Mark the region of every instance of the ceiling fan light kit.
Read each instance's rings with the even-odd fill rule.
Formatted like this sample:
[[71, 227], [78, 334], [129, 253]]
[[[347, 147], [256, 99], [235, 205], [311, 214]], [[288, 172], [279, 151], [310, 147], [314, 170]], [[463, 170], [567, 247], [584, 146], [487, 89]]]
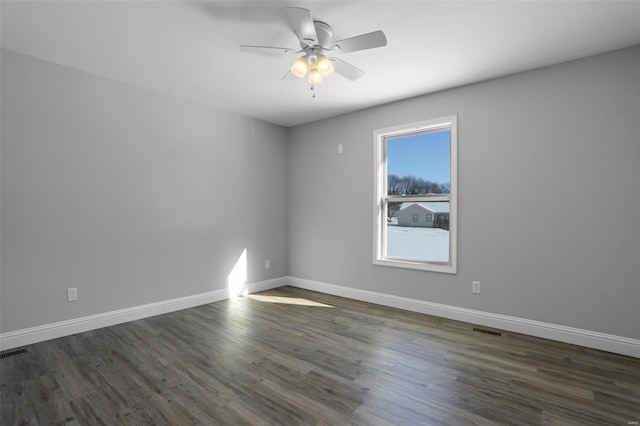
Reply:
[[313, 55], [306, 55], [299, 58], [294, 62], [290, 70], [293, 75], [298, 78], [304, 78], [307, 72], [310, 68], [309, 79], [309, 83], [314, 84], [322, 83], [324, 77], [327, 77], [333, 73], [334, 69], [333, 65], [329, 59], [323, 55], [318, 56], [311, 54]]
[[308, 81], [313, 92], [314, 85], [322, 83], [325, 77], [330, 76], [334, 71], [351, 81], [355, 81], [364, 75], [364, 71], [336, 57], [328, 57], [327, 54], [334, 53], [346, 53], [386, 46], [387, 42], [385, 34], [380, 30], [337, 41], [332, 43], [333, 31], [330, 25], [321, 21], [314, 21], [309, 10], [297, 7], [287, 7], [286, 11], [293, 30], [298, 38], [300, 45], [300, 50], [289, 48], [269, 46], [241, 45], [241, 50], [283, 53], [304, 53], [292, 65], [290, 69], [282, 79], [289, 80], [291, 76], [301, 79], [308, 75]]

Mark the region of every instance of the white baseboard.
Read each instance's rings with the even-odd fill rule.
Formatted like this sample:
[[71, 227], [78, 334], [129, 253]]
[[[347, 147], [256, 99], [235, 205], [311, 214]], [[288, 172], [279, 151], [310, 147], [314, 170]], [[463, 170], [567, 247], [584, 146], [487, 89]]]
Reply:
[[[11, 349], [44, 341], [140, 319], [228, 299], [230, 295], [228, 289], [221, 289], [208, 292], [157, 302], [73, 319], [24, 329], [4, 333], [0, 333], [0, 351]], [[247, 293], [253, 293], [287, 285], [283, 277], [244, 285]]]
[[638, 358], [640, 358], [640, 340], [542, 322], [463, 308], [357, 289], [294, 277], [286, 277], [285, 281], [288, 285], [343, 297], [426, 314], [509, 331], [587, 347]]
[[[553, 324], [424, 301], [293, 277], [288, 276], [245, 285], [249, 294], [287, 285], [358, 300], [485, 326], [578, 345], [633, 357], [640, 358], [640, 340]], [[227, 288], [204, 293], [78, 318], [0, 334], [0, 350], [5, 350], [144, 318], [228, 299], [230, 295]]]

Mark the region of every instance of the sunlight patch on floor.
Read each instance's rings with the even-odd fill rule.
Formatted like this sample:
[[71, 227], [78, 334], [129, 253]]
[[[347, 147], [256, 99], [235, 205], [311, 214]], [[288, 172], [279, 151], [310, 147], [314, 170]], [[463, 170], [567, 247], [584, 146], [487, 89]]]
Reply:
[[260, 295], [252, 294], [248, 294], [247, 298], [261, 302], [285, 304], [305, 306], [326, 307], [333, 307], [333, 306], [325, 304], [302, 298], [275, 296]]

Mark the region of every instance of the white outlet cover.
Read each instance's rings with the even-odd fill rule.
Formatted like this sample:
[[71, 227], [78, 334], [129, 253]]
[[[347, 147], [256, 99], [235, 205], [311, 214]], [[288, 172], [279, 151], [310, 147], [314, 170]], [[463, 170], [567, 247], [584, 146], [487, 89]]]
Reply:
[[70, 301], [74, 301], [78, 299], [77, 290], [77, 288], [68, 288], [67, 291], [67, 300]]

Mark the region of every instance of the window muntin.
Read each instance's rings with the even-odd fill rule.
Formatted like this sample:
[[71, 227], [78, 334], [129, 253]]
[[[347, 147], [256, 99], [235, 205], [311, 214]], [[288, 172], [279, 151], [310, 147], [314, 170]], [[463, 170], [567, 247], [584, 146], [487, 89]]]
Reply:
[[452, 273], [456, 272], [457, 131], [457, 118], [453, 116], [440, 119], [375, 131], [375, 155], [374, 256], [374, 264]]

